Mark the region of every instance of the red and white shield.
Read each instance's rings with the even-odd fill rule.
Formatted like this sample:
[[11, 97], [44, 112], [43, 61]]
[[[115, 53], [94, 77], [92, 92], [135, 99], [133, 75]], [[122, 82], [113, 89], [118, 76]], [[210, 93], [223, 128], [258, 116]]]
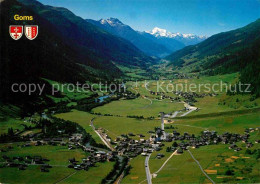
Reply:
[[38, 34], [38, 26], [36, 25], [27, 25], [23, 28], [25, 29], [25, 34], [28, 39], [32, 40], [36, 38]]
[[19, 25], [10, 25], [9, 28], [9, 32], [11, 37], [15, 40], [17, 40], [21, 38], [23, 34], [23, 26]]

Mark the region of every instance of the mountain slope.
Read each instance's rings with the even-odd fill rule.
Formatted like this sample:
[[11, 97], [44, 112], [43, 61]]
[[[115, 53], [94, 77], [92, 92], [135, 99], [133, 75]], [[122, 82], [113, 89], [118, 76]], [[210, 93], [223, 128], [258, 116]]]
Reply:
[[68, 9], [48, 6], [46, 6], [34, 0], [18, 0], [23, 4], [29, 7], [36, 13], [50, 22], [60, 31], [62, 36], [67, 39], [71, 41], [83, 50], [87, 50], [102, 58], [106, 58], [110, 62], [114, 62], [123, 65], [127, 65], [140, 66], [145, 67], [147, 63], [151, 63], [155, 62], [152, 58], [148, 57], [142, 52], [129, 42], [121, 38], [114, 36], [103, 30], [98, 28], [90, 23], [79, 17], [75, 15], [70, 11]]
[[[69, 12], [68, 9], [45, 6], [35, 1], [24, 1], [21, 3], [15, 0], [1, 1], [0, 22], [1, 22], [0, 31], [0, 102], [15, 104], [26, 111], [35, 110], [39, 108], [44, 108], [46, 104], [53, 103], [46, 95], [51, 95], [51, 86], [43, 78], [65, 83], [71, 82], [74, 83], [78, 82], [83, 83], [87, 81], [95, 82], [102, 81], [111, 81], [124, 75], [116, 65], [146, 67], [146, 65], [153, 63], [155, 60], [147, 56], [126, 40], [116, 37], [102, 30]], [[9, 25], [29, 25], [39, 25], [39, 34], [35, 40], [28, 40], [23, 34], [22, 38], [16, 41], [11, 38], [9, 34]], [[29, 96], [28, 91], [21, 93], [14, 93], [11, 89], [13, 83], [23, 84], [27, 86], [30, 84], [45, 85], [45, 89], [40, 97], [37, 91]], [[32, 21], [14, 21], [14, 14], [34, 16]], [[27, 2], [27, 5], [22, 4]]]
[[85, 20], [115, 35], [125, 39], [129, 41], [145, 53], [151, 56], [164, 57], [172, 52], [174, 50], [170, 50], [163, 45], [143, 36], [143, 35], [138, 32], [134, 30], [129, 26], [122, 23], [122, 22], [115, 18], [111, 18], [107, 19], [102, 19], [98, 21], [93, 20], [89, 19]]
[[[0, 63], [0, 101], [6, 101], [4, 102], [28, 104], [40, 97], [36, 95], [28, 95], [28, 93], [15, 93], [11, 91], [11, 85], [14, 83], [23, 83], [28, 85], [29, 83], [42, 84], [46, 83], [41, 79], [46, 78], [57, 81], [64, 82], [82, 82], [89, 81], [110, 80], [115, 77], [119, 77], [123, 74], [119, 69], [107, 60], [96, 55], [95, 55], [87, 50], [83, 50], [88, 54], [83, 54], [73, 46], [73, 43], [61, 36], [61, 32], [57, 29], [49, 22], [39, 16], [15, 0], [9, 0], [1, 2], [0, 20], [1, 24], [0, 31], [0, 54], [1, 58]], [[30, 24], [39, 26], [39, 34], [35, 40], [29, 40], [24, 36], [17, 41], [13, 40], [9, 35], [9, 25], [20, 25], [23, 24], [28, 25]], [[29, 15], [34, 17], [34, 21], [17, 21], [13, 20], [14, 14], [25, 15]], [[46, 82], [47, 93], [50, 92], [48, 84]], [[86, 65], [81, 65], [77, 63], [83, 63]]]
[[[206, 40], [196, 45], [186, 47], [176, 52], [165, 58], [170, 61], [169, 65], [174, 67], [183, 72], [199, 72], [203, 74], [211, 74], [211, 75], [224, 73], [239, 72], [245, 77], [243, 81], [245, 82], [249, 80], [246, 75], [251, 71], [250, 76], [255, 75], [250, 80], [253, 81], [254, 79], [259, 82], [259, 72], [256, 70], [260, 71], [259, 55], [260, 51], [260, 18], [254, 22], [246, 26], [232, 31], [221, 33], [214, 35]], [[254, 91], [258, 91], [259, 85], [258, 87], [254, 81]]]

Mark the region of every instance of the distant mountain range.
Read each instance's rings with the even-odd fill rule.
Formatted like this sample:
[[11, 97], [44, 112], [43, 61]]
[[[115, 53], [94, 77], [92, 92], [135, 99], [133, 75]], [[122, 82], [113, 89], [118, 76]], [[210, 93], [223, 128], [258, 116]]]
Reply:
[[159, 43], [155, 42], [157, 41], [149, 38], [147, 38], [138, 32], [134, 30], [129, 26], [124, 24], [119, 20], [115, 18], [110, 18], [108, 19], [102, 19], [98, 21], [87, 19], [87, 21], [95, 25], [108, 32], [121, 38], [123, 38], [129, 41], [149, 56], [164, 57], [170, 54], [173, 50], [169, 49], [163, 45]]
[[156, 37], [157, 38], [168, 38], [176, 40], [184, 44], [185, 46], [192, 45], [196, 44], [207, 39], [207, 36], [200, 36], [192, 34], [191, 34], [173, 33], [169, 32], [165, 29], [160, 29], [162, 28], [155, 27], [153, 30], [149, 31], [145, 31], [145, 32], [150, 34]]
[[212, 36], [204, 41], [198, 44], [192, 46], [188, 46], [178, 51], [177, 51], [165, 58], [170, 61], [169, 65], [175, 68], [180, 71], [212, 75], [228, 73], [239, 72], [241, 73], [240, 80], [245, 83], [252, 84], [252, 91], [260, 96], [260, 50], [260, 18], [254, 22], [244, 27], [234, 30], [217, 34]]
[[151, 31], [142, 32], [136, 31], [116, 18], [109, 18], [107, 19], [101, 19], [97, 21], [89, 19], [87, 21], [117, 36], [125, 39], [129, 41], [145, 53], [150, 56], [154, 56], [162, 58], [168, 55], [173, 52], [178, 50], [188, 45], [196, 44], [206, 39], [206, 37], [198, 36], [190, 34], [183, 34], [177, 33], [174, 37], [174, 34], [166, 31], [165, 29], [155, 28]]

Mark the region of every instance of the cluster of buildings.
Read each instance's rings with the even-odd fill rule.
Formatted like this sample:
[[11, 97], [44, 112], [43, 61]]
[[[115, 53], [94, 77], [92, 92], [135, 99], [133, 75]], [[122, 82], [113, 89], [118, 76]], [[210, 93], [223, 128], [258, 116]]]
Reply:
[[[175, 141], [176, 145], [171, 147], [171, 151], [177, 150], [178, 155], [189, 148], [198, 148], [202, 146], [218, 144], [230, 144], [229, 149], [233, 149], [234, 151], [238, 151], [243, 150], [235, 144], [240, 141], [246, 143], [246, 148], [249, 148], [253, 146], [253, 143], [248, 140], [250, 136], [248, 132], [243, 135], [232, 133], [227, 132], [223, 134], [219, 135], [214, 131], [210, 131], [206, 130], [199, 136], [192, 135], [188, 133], [181, 134], [175, 130], [171, 133], [164, 133], [164, 127], [160, 127], [162, 128], [158, 128], [154, 135], [153, 133], [148, 140], [141, 139], [139, 140], [134, 140], [130, 138], [117, 138], [117, 146], [115, 147], [116, 151], [119, 155], [125, 155], [130, 157], [134, 157], [140, 154], [144, 156], [148, 155], [154, 151], [160, 151], [163, 146], [163, 141], [170, 142]], [[157, 154], [158, 158], [162, 158], [164, 155]], [[260, 141], [256, 141], [257, 144]]]
[[19, 169], [20, 170], [27, 170], [25, 169], [29, 166], [27, 165], [40, 165], [41, 167], [41, 172], [49, 172], [49, 168], [51, 168], [53, 167], [48, 164], [45, 163], [49, 161], [49, 160], [40, 156], [19, 156], [9, 157], [5, 155], [3, 155], [2, 158], [4, 160], [4, 164], [1, 165], [1, 167], [15, 167]]
[[[76, 170], [87, 170], [98, 162], [113, 161], [117, 159], [117, 155], [132, 157], [140, 155], [146, 156], [154, 151], [160, 151], [164, 145], [163, 142], [175, 142], [172, 147], [167, 150], [175, 151], [179, 154], [183, 153], [183, 151], [192, 148], [198, 148], [202, 146], [218, 144], [230, 144], [229, 148], [235, 151], [239, 151], [242, 149], [235, 144], [240, 141], [246, 143], [246, 148], [252, 147], [253, 143], [249, 141], [250, 133], [259, 130], [259, 128], [252, 128], [246, 129], [243, 135], [227, 132], [220, 135], [215, 131], [211, 131], [205, 130], [198, 136], [186, 132], [182, 134], [175, 129], [171, 132], [165, 132], [164, 122], [165, 124], [165, 114], [161, 111], [161, 127], [156, 128], [155, 131], [149, 131], [150, 135], [149, 139], [144, 139], [145, 136], [141, 134], [136, 135], [131, 133], [117, 137], [113, 142], [110, 137], [100, 130], [98, 131], [105, 139], [108, 142], [116, 145], [112, 151], [101, 151], [91, 147], [87, 147], [81, 144], [84, 135], [77, 133], [65, 138], [46, 138], [42, 140], [31, 141], [22, 145], [21, 147], [27, 147], [32, 145], [36, 146], [45, 145], [43, 144], [55, 145], [59, 144], [64, 146], [68, 145], [68, 150], [79, 148], [83, 149], [85, 151], [90, 153], [90, 155], [78, 162], [75, 158], [68, 159], [69, 163], [68, 168], [72, 168]], [[3, 166], [10, 167], [16, 167], [20, 170], [25, 170], [27, 166], [32, 164], [41, 165], [41, 172], [48, 172], [51, 167], [50, 165], [45, 163], [49, 160], [39, 157], [30, 157], [30, 156], [10, 158], [4, 154], [3, 158], [6, 164]], [[156, 157], [159, 159], [165, 155], [158, 153]], [[259, 144], [259, 140], [254, 142]], [[138, 136], [138, 140], [134, 139]], [[2, 153], [5, 150], [0, 150]], [[11, 147], [7, 149], [13, 149]]]
[[194, 92], [188, 92], [176, 91], [172, 93], [176, 95], [176, 96], [183, 97], [185, 100], [185, 102], [190, 103], [198, 102], [194, 99], [197, 98], [202, 98], [208, 96], [215, 96], [218, 94], [212, 93], [199, 93], [201, 94]]
[[94, 165], [98, 162], [113, 161], [116, 159], [116, 155], [118, 155], [114, 152], [96, 151], [95, 149], [91, 148], [86, 148], [86, 151], [90, 152], [92, 154], [86, 158], [83, 158], [80, 163], [79, 161], [78, 161], [74, 158], [72, 158], [68, 160], [69, 162], [68, 168], [72, 168], [76, 170], [87, 170], [91, 167], [96, 166]]
[[175, 101], [180, 102], [181, 100], [181, 98], [179, 97], [173, 97], [166, 95], [165, 96], [165, 92], [156, 92], [150, 91], [150, 94], [158, 96], [160, 96], [156, 98], [157, 100], [170, 99], [172, 103], [173, 102]]
[[179, 102], [181, 101], [181, 97], [185, 99], [185, 102], [190, 103], [194, 103], [198, 101], [194, 98], [202, 98], [206, 96], [215, 96], [218, 94], [212, 93], [199, 93], [191, 92], [175, 91], [171, 92], [177, 96], [175, 97], [167, 96], [165, 92], [158, 92], [150, 91], [150, 94], [155, 95], [160, 97], [156, 98], [159, 100], [166, 99], [170, 99], [172, 103], [173, 102]]
[[[170, 150], [173, 151], [177, 150], [177, 153], [180, 154], [185, 150], [189, 148], [198, 148], [202, 146], [218, 144], [230, 144], [229, 149], [233, 149], [235, 151], [239, 151], [243, 149], [237, 146], [236, 143], [241, 141], [246, 143], [246, 148], [249, 148], [253, 146], [253, 143], [249, 141], [250, 134], [249, 133], [259, 129], [257, 128], [252, 128], [246, 129], [243, 135], [232, 133], [227, 132], [222, 134], [217, 134], [217, 132], [215, 131], [204, 130], [199, 136], [195, 136], [194, 134], [190, 134], [186, 132], [182, 134], [175, 130], [171, 133], [165, 132], [164, 127], [164, 114], [165, 113], [161, 112], [161, 128], [157, 127], [155, 131], [149, 131], [150, 135], [149, 139], [146, 140], [142, 138], [138, 140], [133, 139], [128, 136], [118, 137], [115, 141], [116, 145], [115, 148], [116, 152], [120, 155], [125, 155], [130, 157], [134, 157], [140, 154], [145, 156], [154, 151], [160, 151], [163, 145], [162, 142], [172, 142], [172, 141], [176, 142], [175, 146], [172, 146]], [[158, 158], [164, 157], [159, 154]], [[260, 141], [255, 141], [256, 144]]]
[[135, 157], [141, 154], [144, 155], [148, 155], [146, 154], [151, 153], [155, 150], [160, 150], [160, 147], [164, 146], [161, 144], [163, 143], [158, 143], [152, 142], [148, 139], [149, 140], [142, 139], [138, 140], [134, 140], [128, 137], [124, 137], [122, 138], [117, 138], [116, 143], [115, 149], [118, 155], [124, 155], [130, 157]]

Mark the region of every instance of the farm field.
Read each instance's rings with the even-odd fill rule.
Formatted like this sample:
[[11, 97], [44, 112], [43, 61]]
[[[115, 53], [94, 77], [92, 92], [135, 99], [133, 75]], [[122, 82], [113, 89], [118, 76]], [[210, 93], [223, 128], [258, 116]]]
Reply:
[[[91, 168], [87, 171], [82, 170], [80, 171], [76, 171], [73, 169], [67, 167], [69, 164], [68, 159], [74, 158], [79, 161], [84, 158], [88, 157], [88, 154], [79, 149], [72, 150], [68, 150], [67, 146], [53, 146], [49, 145], [37, 146], [24, 147], [22, 148], [17, 145], [23, 145], [18, 143], [16, 144], [2, 144], [0, 149], [5, 149], [9, 151], [0, 154], [2, 163], [2, 156], [5, 155], [9, 157], [19, 156], [23, 157], [28, 156], [41, 156], [42, 158], [46, 158], [51, 161], [45, 162], [53, 167], [49, 169], [49, 172], [41, 172], [40, 169], [41, 166], [33, 165], [28, 166], [27, 170], [19, 170], [16, 168], [0, 168], [0, 178], [1, 182], [6, 183], [54, 183], [58, 182], [65, 183], [75, 183], [79, 182], [81, 183], [87, 180], [91, 183], [100, 183], [103, 178], [110, 172], [113, 167], [114, 163], [113, 162], [97, 163], [96, 166]], [[14, 149], [8, 150], [6, 147], [12, 145]], [[90, 177], [94, 175], [97, 177]], [[99, 170], [102, 169], [102, 172]]]
[[[242, 151], [238, 152], [233, 151], [228, 149], [228, 145], [217, 145], [202, 147], [199, 149], [191, 149], [193, 156], [199, 161], [201, 165], [207, 173], [213, 173], [209, 175], [217, 183], [225, 182], [238, 183], [257, 183], [260, 181], [259, 176], [260, 169], [259, 168], [260, 164], [256, 157], [258, 154], [248, 154], [244, 151], [246, 150], [245, 143], [237, 144], [242, 147]], [[256, 150], [260, 148], [259, 144], [252, 148], [248, 150], [252, 150], [250, 151]], [[228, 169], [233, 171], [232, 175], [227, 174]], [[258, 137], [259, 139], [259, 134]]]
[[73, 175], [67, 179], [61, 182], [62, 183], [69, 183], [67, 184], [74, 183], [85, 183], [86, 181], [89, 183], [101, 183], [102, 179], [106, 177], [108, 174], [113, 168], [114, 163], [112, 162], [106, 162], [104, 163], [97, 163], [95, 167], [91, 167], [88, 171], [78, 171]]
[[172, 112], [183, 109], [184, 107], [182, 103], [172, 103], [168, 100], [164, 100], [160, 101], [156, 100], [152, 100], [152, 103], [150, 100], [139, 97], [139, 98], [132, 100], [124, 100], [114, 101], [110, 103], [100, 107], [94, 108], [92, 111], [95, 113], [108, 114], [124, 116], [132, 115], [148, 117], [154, 116], [152, 117], [158, 117], [160, 111], [161, 112]]
[[173, 122], [172, 125], [176, 124], [181, 126], [181, 125], [198, 127], [203, 128], [210, 130], [214, 130], [220, 133], [229, 132], [237, 133], [241, 133], [242, 134], [246, 128], [255, 128], [259, 127], [260, 123], [260, 119], [259, 112], [254, 112], [256, 113], [240, 114], [236, 113], [232, 114], [228, 114], [216, 116], [208, 117], [201, 117], [196, 118], [192, 117], [188, 117], [184, 119], [178, 119]]
[[7, 133], [9, 128], [12, 128], [14, 130], [18, 129], [20, 131], [24, 129], [24, 126], [22, 125], [28, 126], [32, 126], [34, 125], [28, 122], [24, 122], [23, 120], [19, 119], [11, 118], [7, 118], [9, 119], [1, 120], [0, 121], [0, 130], [1, 134], [6, 133]]
[[112, 137], [113, 139], [122, 134], [134, 133], [136, 136], [131, 138], [136, 139], [140, 139], [137, 135], [137, 134], [141, 134], [145, 135], [144, 139], [148, 139], [150, 134], [147, 132], [150, 130], [154, 131], [154, 128], [160, 126], [160, 121], [158, 120], [134, 119], [136, 118], [115, 117], [109, 116], [103, 116], [99, 117], [94, 120], [94, 124], [97, 128], [101, 127], [106, 131], [108, 135]]
[[47, 96], [50, 98], [56, 103], [61, 102], [71, 102], [67, 105], [75, 105], [75, 102], [72, 101], [74, 101], [90, 97], [93, 93], [90, 91], [84, 91], [79, 87], [77, 90], [76, 86], [73, 86], [68, 84], [64, 84], [54, 81], [46, 79], [43, 80], [46, 80], [54, 88], [53, 91], [59, 91], [63, 97], [62, 98], [58, 98], [51, 95]]
[[56, 114], [55, 116], [58, 118], [75, 122], [82, 126], [86, 131], [86, 132], [90, 133], [94, 140], [98, 143], [104, 144], [103, 143], [97, 134], [95, 133], [90, 125], [90, 123], [91, 119], [97, 117], [96, 115], [90, 114], [91, 113], [76, 110], [72, 110], [71, 112]]
[[[171, 147], [173, 143], [174, 142], [165, 142], [164, 144], [166, 145], [161, 149], [163, 150], [158, 151], [154, 151], [151, 155], [149, 162], [150, 172], [153, 173], [154, 173], [160, 169], [160, 168], [167, 159], [173, 152], [167, 152], [166, 149], [167, 147]], [[160, 159], [156, 158], [157, 154], [159, 154], [159, 153], [164, 155], [164, 157]], [[174, 159], [173, 157], [172, 159]]]
[[[214, 145], [210, 146], [205, 146], [198, 149], [190, 149], [194, 157], [197, 159], [204, 170], [216, 183], [227, 182], [236, 183], [259, 182], [259, 162], [256, 161], [255, 155], [251, 155], [245, 154], [245, 150], [238, 153], [228, 149], [228, 145]], [[192, 183], [194, 182], [199, 183], [210, 182], [204, 175], [201, 171], [198, 166], [187, 151], [182, 154], [173, 156], [157, 176], [157, 177], [153, 179], [153, 183], [178, 183], [182, 182], [187, 183]], [[225, 175], [228, 169], [234, 170], [234, 175]], [[246, 173], [249, 167], [250, 173]], [[254, 149], [259, 149], [259, 146]], [[189, 173], [189, 175], [186, 174]]]
[[[130, 82], [126, 83], [127, 87], [131, 89], [131, 87], [133, 92], [135, 88], [138, 92], [139, 92], [144, 95], [150, 95], [149, 90], [153, 91], [162, 92], [167, 92], [167, 85], [170, 92], [174, 92], [179, 89], [180, 92], [181, 88], [183, 90], [188, 90], [185, 92], [192, 92], [194, 89], [194, 92], [199, 93], [204, 93], [213, 92], [213, 89], [217, 91], [217, 93], [225, 93], [226, 91], [226, 87], [230, 87], [228, 86], [232, 84], [232, 85], [236, 82], [238, 78], [238, 74], [237, 73], [233, 73], [231, 74], [220, 75], [212, 76], [203, 76], [198, 79], [182, 79], [164, 80], [160, 80], [156, 81], [152, 80], [139, 81], [135, 82]], [[198, 87], [196, 88], [189, 88], [190, 84], [194, 84]], [[209, 89], [205, 87], [205, 83], [211, 86]], [[222, 81], [223, 90], [221, 92], [221, 82], [219, 81]], [[172, 88], [171, 84], [175, 87], [175, 88]], [[214, 86], [213, 85], [213, 84], [219, 84]], [[182, 84], [183, 88], [180, 87]], [[179, 84], [180, 86], [177, 85]], [[146, 86], [147, 88], [144, 87]]]
[[174, 183], [198, 183], [205, 182], [206, 177], [203, 175], [199, 168], [197, 164], [193, 161], [188, 152], [185, 152], [181, 155], [174, 155], [165, 166], [158, 174], [156, 178], [153, 178], [153, 183], [169, 183], [167, 184]]
[[139, 183], [145, 180], [146, 180], [145, 168], [144, 167], [145, 157], [140, 155], [138, 157], [134, 158], [130, 161], [131, 169], [129, 175], [123, 178], [122, 183], [125, 184], [132, 183], [134, 184]]
[[79, 160], [86, 157], [86, 155], [83, 151], [79, 150], [68, 150], [67, 147], [61, 146], [31, 146], [22, 148], [18, 146], [23, 144], [4, 144], [6, 145], [1, 145], [1, 149], [5, 148], [10, 145], [14, 148], [6, 152], [0, 154], [2, 160], [2, 156], [5, 155], [10, 157], [19, 156], [25, 157], [26, 156], [40, 156], [51, 160], [47, 163], [51, 165], [56, 165], [52, 167], [54, 168], [50, 168], [50, 172], [46, 173], [40, 171], [40, 166], [35, 165], [29, 166], [25, 171], [20, 171], [16, 168], [0, 168], [1, 172], [1, 182], [6, 183], [12, 182], [27, 183], [36, 183], [40, 182], [43, 183], [50, 182], [54, 183], [60, 180], [73, 173], [75, 170], [67, 168], [68, 163], [68, 159], [75, 157], [75, 159]]

